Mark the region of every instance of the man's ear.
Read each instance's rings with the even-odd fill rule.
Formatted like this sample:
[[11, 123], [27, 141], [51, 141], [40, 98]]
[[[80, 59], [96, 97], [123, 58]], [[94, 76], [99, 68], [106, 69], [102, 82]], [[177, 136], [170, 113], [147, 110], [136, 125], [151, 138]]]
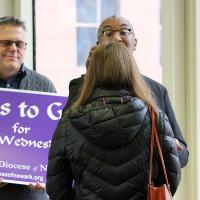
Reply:
[[99, 43], [99, 41], [97, 41], [96, 44], [97, 46]]
[[136, 50], [137, 43], [137, 39], [135, 37], [134, 42], [134, 50]]

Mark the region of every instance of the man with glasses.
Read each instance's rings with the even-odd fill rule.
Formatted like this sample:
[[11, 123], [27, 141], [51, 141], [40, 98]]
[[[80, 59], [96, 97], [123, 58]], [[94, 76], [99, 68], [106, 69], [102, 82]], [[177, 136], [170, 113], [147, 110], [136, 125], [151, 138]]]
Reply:
[[[29, 90], [35, 91], [52, 92], [56, 92], [55, 88], [51, 81], [46, 77], [35, 72], [25, 67], [24, 63], [24, 58], [27, 44], [25, 35], [26, 29], [24, 22], [20, 21], [21, 20], [9, 16], [0, 18], [0, 88], [7, 88]], [[7, 200], [47, 200], [48, 198], [46, 192], [38, 182], [35, 186], [32, 185], [28, 186], [16, 184], [4, 183], [2, 177], [0, 177], [0, 200]]]
[[[134, 53], [135, 48], [136, 50], [137, 41], [133, 27], [129, 21], [123, 17], [111, 16], [103, 21], [100, 25], [98, 29], [97, 36], [97, 44], [104, 44], [112, 42], [120, 42], [124, 43], [131, 53]], [[166, 88], [157, 82], [143, 75], [144, 80], [151, 90], [153, 96], [156, 102], [158, 107], [167, 115], [175, 136], [176, 138], [176, 144], [179, 151], [179, 157], [182, 168], [187, 164], [189, 152], [188, 154], [187, 146], [175, 117]], [[76, 99], [79, 95], [81, 90], [84, 78], [84, 74], [80, 77], [72, 80], [69, 85], [69, 93], [68, 102], [66, 108], [71, 106]], [[86, 64], [87, 68], [90, 62], [91, 57], [96, 47], [92, 47], [89, 54]]]
[[51, 81], [46, 77], [35, 72], [25, 67], [24, 63], [24, 58], [27, 44], [26, 41], [26, 28], [24, 22], [21, 21], [12, 17], [2, 17], [0, 20], [0, 87], [7, 88], [21, 89], [38, 91], [51, 92], [56, 92], [55, 88]]

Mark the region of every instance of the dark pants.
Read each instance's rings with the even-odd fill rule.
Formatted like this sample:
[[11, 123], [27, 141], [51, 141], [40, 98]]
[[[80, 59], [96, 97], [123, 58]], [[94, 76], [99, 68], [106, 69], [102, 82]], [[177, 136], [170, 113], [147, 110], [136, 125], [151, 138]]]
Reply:
[[12, 184], [8, 184], [2, 188], [0, 188], [0, 200], [49, 200], [49, 199], [46, 192], [42, 190], [38, 191], [31, 191], [27, 186], [23, 185]]

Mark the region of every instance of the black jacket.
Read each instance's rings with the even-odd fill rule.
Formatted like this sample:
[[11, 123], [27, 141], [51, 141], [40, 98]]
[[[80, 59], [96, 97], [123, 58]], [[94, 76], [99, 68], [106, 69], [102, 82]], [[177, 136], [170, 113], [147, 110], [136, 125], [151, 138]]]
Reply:
[[[175, 136], [179, 141], [183, 147], [183, 150], [179, 151], [179, 157], [181, 165], [183, 168], [187, 163], [189, 154], [186, 143], [183, 137], [179, 126], [176, 119], [168, 94], [167, 90], [164, 86], [157, 82], [145, 76], [143, 76], [144, 80], [151, 90], [153, 96], [160, 110], [162, 110], [167, 116]], [[78, 97], [82, 88], [83, 83], [84, 79], [83, 80], [84, 74], [80, 77], [72, 80], [69, 85], [69, 94], [68, 101], [66, 107], [66, 108], [70, 107], [70, 106]]]
[[[54, 134], [49, 154], [49, 159], [47, 173], [47, 179], [46, 188], [51, 200], [127, 200], [146, 200], [149, 169], [150, 122], [150, 117], [147, 107], [142, 100], [132, 96], [128, 91], [122, 90], [108, 90], [98, 88], [93, 93], [91, 98], [86, 105], [77, 109], [73, 109], [65, 110]], [[159, 115], [158, 130], [169, 180], [172, 192], [174, 194], [180, 181], [181, 173], [181, 166], [179, 160], [174, 137], [171, 127], [164, 113], [160, 112]], [[156, 184], [163, 183], [163, 178], [158, 160], [157, 154], [155, 154], [154, 161], [153, 179]]]

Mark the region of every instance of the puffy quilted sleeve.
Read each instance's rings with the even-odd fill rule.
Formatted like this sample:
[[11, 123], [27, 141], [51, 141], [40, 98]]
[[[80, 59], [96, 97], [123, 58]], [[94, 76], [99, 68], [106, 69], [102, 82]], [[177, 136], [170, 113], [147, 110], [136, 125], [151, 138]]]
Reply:
[[46, 189], [49, 196], [50, 200], [71, 200], [73, 195], [72, 184], [73, 178], [71, 168], [65, 153], [65, 142], [66, 138], [65, 134], [66, 130], [67, 122], [61, 119], [61, 120], [58, 125], [54, 134], [51, 145], [48, 158], [47, 177]]
[[175, 137], [170, 124], [166, 115], [165, 114], [161, 112], [160, 114], [159, 112], [159, 117], [158, 130], [161, 130], [162, 134], [161, 144], [163, 151], [163, 155], [167, 173], [171, 191], [173, 195], [174, 195], [177, 189], [181, 179], [181, 165], [180, 163], [178, 151], [176, 145]]

